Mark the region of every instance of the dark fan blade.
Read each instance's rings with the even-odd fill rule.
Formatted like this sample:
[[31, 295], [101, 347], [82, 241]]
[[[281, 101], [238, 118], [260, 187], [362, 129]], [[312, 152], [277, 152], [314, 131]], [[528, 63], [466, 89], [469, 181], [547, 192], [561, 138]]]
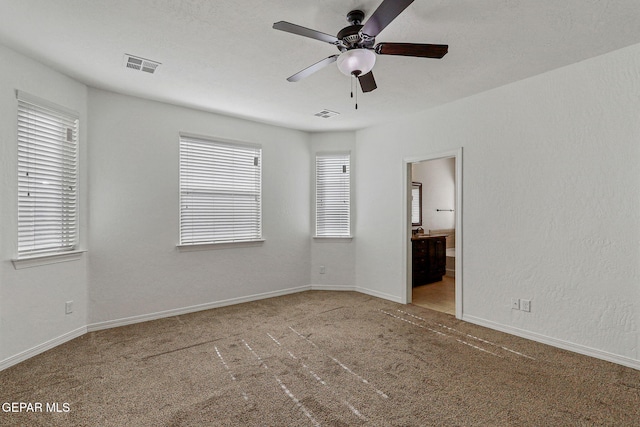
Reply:
[[296, 82], [318, 71], [328, 65], [336, 61], [339, 55], [338, 54], [331, 56], [324, 59], [287, 78], [288, 82]]
[[361, 30], [362, 33], [368, 36], [375, 37], [391, 22], [415, 0], [384, 0], [376, 10], [369, 18]]
[[273, 28], [279, 30], [303, 36], [326, 42], [332, 44], [336, 44], [339, 40], [334, 36], [314, 30], [284, 21], [280, 21], [273, 24]]
[[376, 89], [377, 87], [372, 71], [371, 71], [366, 74], [359, 76], [358, 79], [360, 83], [363, 92], [370, 92]]
[[379, 43], [375, 48], [375, 52], [382, 55], [395, 55], [430, 58], [441, 58], [448, 53], [448, 45], [425, 44], [403, 43], [385, 43]]

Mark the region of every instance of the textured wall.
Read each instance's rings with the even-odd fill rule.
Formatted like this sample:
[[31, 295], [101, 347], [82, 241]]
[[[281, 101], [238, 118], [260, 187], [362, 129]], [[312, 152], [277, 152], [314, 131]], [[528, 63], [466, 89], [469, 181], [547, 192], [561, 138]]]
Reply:
[[[310, 170], [308, 134], [92, 89], [89, 96], [90, 118], [90, 179], [91, 241], [89, 271], [90, 323], [96, 323], [306, 286], [309, 280]], [[177, 252], [179, 208], [178, 200], [179, 180], [178, 133], [182, 132], [263, 144], [263, 235], [266, 240], [263, 244], [248, 247], [236, 246], [201, 251]]]
[[[311, 238], [310, 283], [319, 288], [355, 287], [355, 239], [317, 239]], [[310, 201], [312, 210], [310, 236], [314, 236], [315, 230], [315, 156], [317, 152], [346, 151], [351, 151], [351, 179], [352, 191], [351, 218], [353, 231], [356, 216], [355, 193], [355, 175], [354, 168], [357, 156], [355, 149], [355, 132], [328, 132], [311, 134], [311, 194]], [[320, 274], [320, 266], [325, 266], [325, 273]]]
[[[357, 230], [356, 273], [357, 285], [402, 298], [406, 285], [399, 280], [406, 265], [401, 257], [403, 240], [402, 195], [404, 190], [402, 159], [464, 147], [463, 186], [463, 314], [467, 319], [553, 341], [617, 357], [624, 362], [638, 361], [640, 226], [638, 219], [640, 199], [640, 45], [637, 45], [421, 113], [402, 122], [361, 130], [357, 136]], [[512, 297], [532, 300], [530, 313], [510, 309]]]
[[[2, 259], [0, 266], [0, 362], [51, 340], [72, 332], [86, 325], [86, 284], [87, 278], [86, 259], [16, 270], [11, 261], [17, 254], [17, 106], [15, 89], [18, 89], [78, 112], [80, 116], [80, 236], [84, 248], [86, 239], [86, 198], [87, 88], [69, 78], [0, 45], [0, 174], [1, 178], [0, 197], [0, 252]], [[65, 301], [74, 301], [74, 313], [65, 315]]]

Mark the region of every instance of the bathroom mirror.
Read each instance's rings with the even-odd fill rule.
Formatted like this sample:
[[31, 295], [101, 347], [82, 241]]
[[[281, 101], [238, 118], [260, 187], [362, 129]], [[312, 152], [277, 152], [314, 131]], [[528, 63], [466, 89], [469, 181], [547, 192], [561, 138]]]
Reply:
[[422, 183], [418, 182], [412, 182], [411, 201], [411, 216], [412, 226], [422, 226]]

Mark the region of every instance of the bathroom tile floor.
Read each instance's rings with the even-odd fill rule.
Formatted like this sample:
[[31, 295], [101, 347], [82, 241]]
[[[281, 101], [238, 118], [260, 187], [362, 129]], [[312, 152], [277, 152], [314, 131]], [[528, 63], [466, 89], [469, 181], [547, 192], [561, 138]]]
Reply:
[[420, 286], [413, 288], [412, 295], [412, 304], [453, 315], [455, 315], [455, 278], [444, 276], [442, 281]]

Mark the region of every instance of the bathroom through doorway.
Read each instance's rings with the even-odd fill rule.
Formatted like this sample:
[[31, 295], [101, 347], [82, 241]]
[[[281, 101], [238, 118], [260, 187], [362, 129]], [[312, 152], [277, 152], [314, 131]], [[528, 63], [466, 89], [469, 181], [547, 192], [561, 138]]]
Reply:
[[461, 247], [461, 150], [451, 153], [420, 159], [407, 159], [407, 166], [407, 246], [407, 302], [459, 317], [462, 317], [462, 302]]

